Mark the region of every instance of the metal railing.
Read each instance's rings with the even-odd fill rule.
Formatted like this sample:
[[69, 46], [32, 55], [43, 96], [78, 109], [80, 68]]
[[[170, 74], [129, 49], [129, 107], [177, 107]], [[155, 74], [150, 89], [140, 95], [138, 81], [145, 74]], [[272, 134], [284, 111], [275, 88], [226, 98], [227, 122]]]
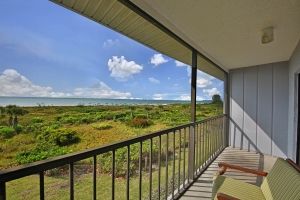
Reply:
[[[10, 182], [17, 179], [25, 179], [31, 176], [39, 177], [39, 195], [40, 199], [45, 199], [50, 194], [45, 194], [46, 187], [44, 181], [50, 177], [58, 178], [63, 177], [68, 179], [67, 185], [64, 190], [69, 196], [71, 200], [78, 195], [74, 186], [79, 177], [83, 178], [87, 176], [91, 178], [91, 186], [86, 189], [87, 193], [90, 194], [92, 199], [114, 199], [117, 197], [123, 199], [178, 199], [201, 174], [225, 147], [225, 135], [224, 126], [227, 115], [220, 115], [218, 116], [160, 131], [107, 145], [36, 162], [5, 170], [0, 171], [0, 200], [9, 199]], [[109, 197], [104, 197], [101, 191], [104, 187], [98, 187], [101, 183], [103, 174], [109, 174], [111, 180], [106, 184], [111, 184]], [[118, 189], [118, 185], [121, 179], [125, 185], [125, 190]], [[80, 167], [85, 169], [83, 174], [77, 172]], [[81, 187], [85, 187], [86, 183], [84, 181]], [[191, 141], [194, 141], [194, 145], [190, 145]]]

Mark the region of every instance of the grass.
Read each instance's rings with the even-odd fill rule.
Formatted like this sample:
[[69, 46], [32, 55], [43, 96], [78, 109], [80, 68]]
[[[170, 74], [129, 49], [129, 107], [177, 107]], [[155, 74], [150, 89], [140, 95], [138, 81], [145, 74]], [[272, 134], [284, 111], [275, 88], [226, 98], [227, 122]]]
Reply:
[[[18, 165], [14, 157], [20, 152], [34, 148], [43, 138], [43, 133], [48, 130], [67, 128], [75, 131], [80, 138], [80, 142], [65, 147], [69, 150], [76, 151], [90, 148], [157, 131], [188, 122], [190, 117], [187, 113], [189, 109], [178, 103], [177, 105], [166, 105], [162, 108], [157, 106], [151, 106], [152, 109], [146, 111], [143, 106], [138, 106], [133, 112], [133, 118], [131, 115], [131, 109], [127, 106], [91, 106], [69, 107], [32, 107], [26, 108], [30, 113], [19, 117], [19, 123], [24, 127], [24, 131], [9, 138], [0, 137], [0, 170]], [[8, 199], [39, 199], [39, 189], [38, 174], [7, 182], [7, 193]], [[69, 199], [69, 179], [67, 170], [65, 170], [59, 175], [45, 176], [45, 194], [48, 199]], [[175, 173], [178, 172], [180, 162], [180, 171], [183, 171], [183, 162], [186, 163], [185, 170], [186, 172], [188, 160], [187, 156], [183, 160], [183, 145], [179, 153], [179, 140], [182, 145], [188, 143], [188, 133], [184, 142], [184, 135], [182, 130], [181, 138], [179, 138], [179, 132], [176, 132], [175, 149], [175, 160], [173, 160], [173, 137], [170, 133], [168, 151], [170, 154], [168, 173], [168, 182], [173, 173], [172, 168], [175, 161]], [[87, 167], [85, 172], [76, 172], [78, 165], [75, 164], [75, 198], [80, 199], [92, 199], [92, 174], [90, 173], [91, 167]], [[111, 175], [98, 170], [97, 179], [97, 194], [100, 199], [109, 199], [111, 196]], [[197, 106], [197, 120], [199, 120], [221, 114], [223, 109], [213, 104], [202, 104]], [[126, 125], [128, 120], [132, 120], [136, 116], [146, 116], [146, 112], [149, 112], [149, 119], [152, 125], [145, 128], [136, 128]], [[126, 180], [123, 176], [115, 178], [115, 195], [116, 199], [124, 199], [126, 194]], [[198, 161], [201, 162], [209, 157], [209, 141], [213, 141], [217, 136], [213, 134], [202, 135], [204, 143], [196, 151], [200, 153], [202, 149], [205, 152], [204, 157], [199, 156]], [[139, 178], [136, 172], [130, 178], [130, 199], [138, 199], [139, 183]], [[148, 171], [143, 171], [142, 181], [143, 185], [142, 190], [143, 197], [149, 196], [149, 175]], [[158, 187], [158, 175], [157, 166], [153, 170], [152, 186], [153, 190]], [[166, 163], [162, 163], [161, 168], [161, 183], [166, 182]], [[92, 161], [91, 159], [79, 162], [80, 166], [85, 165], [91, 165]], [[0, 119], [0, 126], [5, 126], [7, 123], [7, 116]], [[162, 136], [162, 151], [165, 152], [166, 137]], [[153, 138], [153, 144], [156, 145], [158, 138]], [[215, 152], [218, 143], [213, 150]], [[181, 159], [179, 163], [179, 155], [181, 155]], [[144, 159], [142, 164], [145, 165]], [[156, 166], [154, 162], [152, 166]]]
[[[157, 131], [189, 122], [189, 115], [187, 114], [189, 109], [180, 104], [174, 104], [170, 105], [164, 105], [163, 108], [156, 106], [145, 106], [153, 108], [147, 112], [142, 105], [136, 105], [137, 109], [133, 111], [133, 116], [144, 115], [149, 112], [149, 118], [154, 124], [145, 128], [135, 128], [126, 125], [126, 120], [131, 120], [131, 111], [129, 107], [125, 105], [117, 106], [86, 106], [38, 107], [31, 107], [23, 108], [29, 111], [28, 115], [18, 116], [19, 124], [23, 126], [23, 130], [20, 134], [16, 134], [11, 138], [0, 137], [0, 170], [18, 165], [14, 158], [19, 152], [33, 148], [40, 140], [43, 133], [46, 129], [53, 129], [68, 128], [77, 132], [81, 140], [79, 143], [67, 146], [68, 150], [76, 151], [94, 147], [137, 136]], [[197, 104], [197, 120], [206, 118], [217, 115], [222, 113], [222, 108], [212, 104]], [[101, 130], [94, 129], [93, 126], [98, 126], [98, 124], [108, 124], [113, 127], [109, 129]], [[8, 115], [0, 119], [0, 126], [7, 126]], [[73, 123], [69, 123], [64, 121], [65, 118], [78, 119]]]

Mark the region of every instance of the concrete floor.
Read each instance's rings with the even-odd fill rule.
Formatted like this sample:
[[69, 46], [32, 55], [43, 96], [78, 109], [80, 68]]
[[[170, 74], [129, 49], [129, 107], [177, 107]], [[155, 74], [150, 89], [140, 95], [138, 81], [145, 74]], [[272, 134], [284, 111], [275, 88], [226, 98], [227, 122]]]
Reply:
[[[227, 147], [209, 167], [195, 183], [189, 189], [181, 198], [181, 200], [187, 200], [204, 199], [206, 200], [211, 199], [212, 192], [212, 181], [214, 173], [215, 173], [221, 170], [221, 168], [217, 166], [219, 162], [223, 162], [236, 165], [247, 168], [254, 169], [266, 172], [269, 172], [277, 158], [271, 156], [258, 154], [255, 153], [237, 149], [238, 148]], [[235, 179], [244, 181], [253, 184], [260, 186], [263, 180], [263, 177], [241, 172], [234, 170], [228, 169], [224, 175]]]

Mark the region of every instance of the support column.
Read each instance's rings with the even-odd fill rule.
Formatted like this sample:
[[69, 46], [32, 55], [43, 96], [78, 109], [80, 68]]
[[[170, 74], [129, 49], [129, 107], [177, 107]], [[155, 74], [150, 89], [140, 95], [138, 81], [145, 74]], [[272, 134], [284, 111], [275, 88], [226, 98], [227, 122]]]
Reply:
[[[191, 122], [195, 122], [196, 120], [196, 92], [197, 72], [197, 51], [195, 50], [193, 50], [192, 55], [192, 60], [191, 79]], [[189, 179], [192, 180], [194, 179], [194, 174], [195, 168], [194, 170], [195, 156], [195, 136], [196, 126], [194, 125], [190, 127], [189, 138]]]
[[224, 93], [223, 106], [223, 114], [226, 114], [226, 116], [223, 121], [223, 147], [225, 147], [229, 146], [229, 104], [230, 100], [229, 91], [229, 73], [224, 72], [224, 88], [223, 95]]

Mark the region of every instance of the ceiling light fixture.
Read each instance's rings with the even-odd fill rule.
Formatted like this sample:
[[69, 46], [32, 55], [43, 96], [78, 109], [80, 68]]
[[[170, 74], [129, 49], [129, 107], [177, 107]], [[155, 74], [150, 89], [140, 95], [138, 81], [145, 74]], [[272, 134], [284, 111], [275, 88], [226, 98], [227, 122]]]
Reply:
[[262, 44], [266, 44], [272, 42], [274, 40], [273, 27], [269, 27], [264, 29], [261, 31], [261, 34]]

